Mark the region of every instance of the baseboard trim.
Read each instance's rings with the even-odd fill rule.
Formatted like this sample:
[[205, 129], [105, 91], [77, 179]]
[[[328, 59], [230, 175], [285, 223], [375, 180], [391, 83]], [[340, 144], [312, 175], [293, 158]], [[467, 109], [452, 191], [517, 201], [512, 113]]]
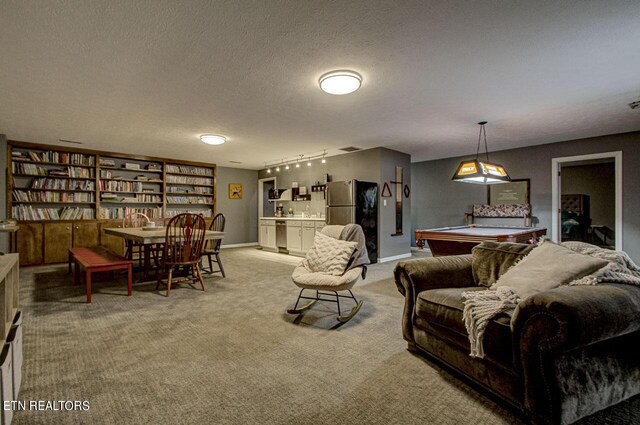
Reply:
[[402, 254], [394, 256], [388, 257], [378, 258], [378, 262], [381, 263], [389, 262], [411, 257], [413, 255], [410, 253], [405, 253], [407, 254]]
[[255, 246], [259, 246], [258, 242], [250, 242], [248, 243], [231, 244], [227, 245], [222, 244], [220, 249], [231, 248], [250, 247]]
[[426, 247], [422, 249], [421, 249], [417, 247], [413, 247], [412, 245], [411, 250], [413, 252], [420, 252], [431, 253], [430, 249]]

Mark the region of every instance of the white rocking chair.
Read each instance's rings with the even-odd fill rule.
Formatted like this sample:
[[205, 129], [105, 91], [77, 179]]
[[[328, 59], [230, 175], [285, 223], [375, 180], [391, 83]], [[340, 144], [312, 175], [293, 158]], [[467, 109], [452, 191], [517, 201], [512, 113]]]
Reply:
[[[359, 243], [350, 260], [344, 274], [337, 276], [320, 272], [314, 272], [305, 267], [305, 260], [293, 270], [292, 281], [301, 289], [294, 307], [287, 310], [288, 314], [300, 314], [312, 307], [317, 301], [333, 302], [337, 304], [338, 315], [337, 320], [343, 323], [347, 322], [357, 314], [364, 303], [356, 299], [351, 290], [360, 277], [366, 277], [366, 266], [369, 262], [364, 241], [364, 234], [361, 227], [356, 225], [351, 225], [352, 234], [358, 234], [356, 239]], [[327, 226], [321, 231], [324, 235], [339, 239], [346, 226]], [[340, 298], [351, 298], [355, 304], [347, 315], [342, 315], [340, 304]], [[305, 290], [315, 291], [315, 296], [303, 296]], [[298, 307], [301, 299], [312, 300], [303, 306]], [[349, 295], [338, 294], [347, 290]], [[359, 261], [356, 266], [352, 267], [355, 261]]]

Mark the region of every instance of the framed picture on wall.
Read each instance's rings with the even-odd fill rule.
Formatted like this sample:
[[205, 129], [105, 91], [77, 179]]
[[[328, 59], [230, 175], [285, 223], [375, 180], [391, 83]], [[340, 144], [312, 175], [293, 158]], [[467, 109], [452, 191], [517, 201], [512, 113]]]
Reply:
[[242, 199], [242, 184], [229, 184], [229, 198], [232, 199]]
[[530, 203], [530, 179], [517, 179], [507, 183], [496, 184], [488, 186], [488, 205], [501, 205], [524, 204]]

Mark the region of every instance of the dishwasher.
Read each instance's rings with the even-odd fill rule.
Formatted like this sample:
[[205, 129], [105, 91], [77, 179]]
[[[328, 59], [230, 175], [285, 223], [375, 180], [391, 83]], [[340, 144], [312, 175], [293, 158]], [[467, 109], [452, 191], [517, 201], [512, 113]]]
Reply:
[[286, 221], [282, 220], [276, 220], [276, 247], [286, 249], [287, 245], [287, 228]]

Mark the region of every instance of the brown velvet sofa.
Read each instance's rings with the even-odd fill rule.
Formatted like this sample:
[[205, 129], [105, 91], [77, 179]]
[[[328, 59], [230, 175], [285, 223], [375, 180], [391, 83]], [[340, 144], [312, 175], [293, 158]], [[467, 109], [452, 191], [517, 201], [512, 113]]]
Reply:
[[530, 249], [520, 245], [521, 252], [498, 264], [491, 258], [473, 258], [469, 255], [429, 258], [399, 262], [394, 271], [396, 285], [405, 298], [402, 329], [409, 350], [434, 358], [520, 410], [532, 423], [570, 423], [640, 393], [640, 287], [622, 284], [603, 284], [594, 286], [562, 287], [540, 293], [521, 302], [512, 317], [502, 314], [493, 319], [486, 328], [484, 339], [485, 359], [469, 357], [470, 347], [462, 316], [464, 291], [487, 289], [476, 282], [479, 267], [497, 277]]

